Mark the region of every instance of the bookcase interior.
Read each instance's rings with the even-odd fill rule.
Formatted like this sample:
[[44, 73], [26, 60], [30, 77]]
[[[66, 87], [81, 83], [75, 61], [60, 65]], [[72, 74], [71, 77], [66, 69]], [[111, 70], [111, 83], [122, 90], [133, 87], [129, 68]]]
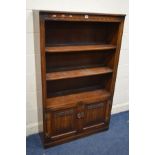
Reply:
[[77, 22], [54, 21], [46, 21], [45, 24], [45, 36], [46, 46], [53, 46], [72, 45], [83, 45], [107, 44], [116, 44], [116, 37], [118, 32], [118, 28], [119, 24], [118, 23], [104, 22], [106, 23], [94, 22]]
[[103, 76], [104, 75], [92, 76], [84, 77], [68, 79], [49, 81], [47, 81], [47, 97], [49, 98], [55, 96], [68, 95], [70, 94], [82, 92], [95, 90], [98, 89], [104, 89], [108, 90], [109, 81], [111, 81], [111, 73], [108, 74]]
[[46, 53], [46, 69], [47, 73], [49, 73], [53, 71], [60, 71], [76, 69], [88, 68], [95, 67], [100, 67], [104, 66], [108, 67], [113, 68], [113, 64], [115, 52], [114, 50], [109, 50], [105, 51], [89, 51], [81, 52], [59, 53]]

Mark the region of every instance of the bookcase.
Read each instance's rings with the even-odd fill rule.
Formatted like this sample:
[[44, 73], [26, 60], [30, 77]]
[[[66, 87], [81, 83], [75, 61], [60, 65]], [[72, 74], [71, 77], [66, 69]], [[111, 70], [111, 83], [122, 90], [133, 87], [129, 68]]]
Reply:
[[42, 113], [38, 111], [38, 115], [42, 115], [43, 117], [42, 121], [44, 125], [40, 128], [40, 134], [42, 138], [44, 147], [49, 147], [101, 131], [107, 130], [109, 127], [111, 111], [118, 65], [125, 15], [109, 14], [102, 14], [84, 13], [42, 11], [39, 12], [40, 26], [40, 38], [41, 60], [42, 84]]

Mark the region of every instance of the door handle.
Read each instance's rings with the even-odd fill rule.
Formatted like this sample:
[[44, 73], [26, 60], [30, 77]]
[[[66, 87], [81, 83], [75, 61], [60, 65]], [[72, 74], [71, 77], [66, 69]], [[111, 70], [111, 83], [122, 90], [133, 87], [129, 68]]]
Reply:
[[84, 117], [84, 112], [81, 112], [77, 114], [77, 118], [80, 119]]

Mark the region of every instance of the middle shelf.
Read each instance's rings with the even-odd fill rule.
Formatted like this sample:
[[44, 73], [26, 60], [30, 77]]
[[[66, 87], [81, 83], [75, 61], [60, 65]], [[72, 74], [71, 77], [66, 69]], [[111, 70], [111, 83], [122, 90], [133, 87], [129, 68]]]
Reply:
[[52, 53], [57, 52], [55, 53], [66, 52], [71, 52], [86, 51], [92, 51], [99, 50], [103, 51], [106, 50], [104, 51], [108, 50], [112, 50], [116, 49], [116, 46], [111, 44], [99, 44], [95, 45], [95, 44], [93, 45], [68, 45], [64, 46], [66, 45], [62, 46], [47, 46], [45, 49], [46, 52], [48, 53]]
[[107, 67], [95, 67], [91, 68], [85, 68], [73, 70], [63, 71], [59, 71], [48, 73], [46, 75], [46, 79], [47, 81], [52, 80], [58, 80], [63, 79], [74, 78], [87, 76], [98, 75], [110, 73], [112, 73], [113, 70], [111, 68]]

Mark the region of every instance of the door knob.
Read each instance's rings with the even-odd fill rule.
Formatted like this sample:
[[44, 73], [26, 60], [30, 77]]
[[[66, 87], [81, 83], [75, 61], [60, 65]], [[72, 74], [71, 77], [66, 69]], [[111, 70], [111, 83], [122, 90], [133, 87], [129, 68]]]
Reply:
[[87, 15], [85, 15], [84, 18], [87, 19], [90, 17]]
[[77, 114], [77, 118], [80, 119], [84, 117], [84, 112], [81, 112]]

